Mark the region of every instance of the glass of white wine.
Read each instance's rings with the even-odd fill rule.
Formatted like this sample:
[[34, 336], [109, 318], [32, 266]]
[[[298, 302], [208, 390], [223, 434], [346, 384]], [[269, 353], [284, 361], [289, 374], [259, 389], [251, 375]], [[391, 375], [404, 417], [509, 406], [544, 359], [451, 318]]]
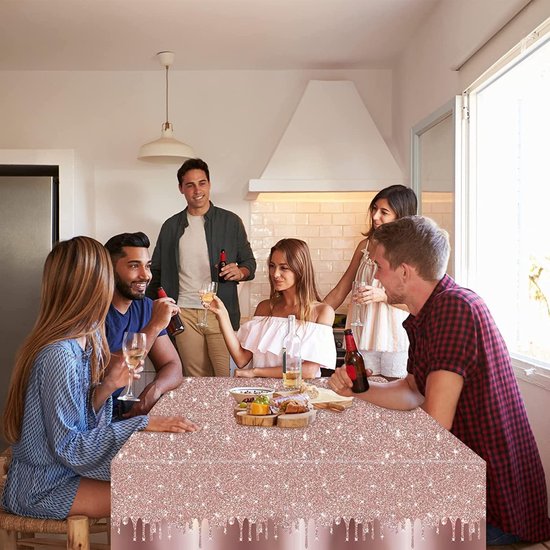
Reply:
[[199, 294], [203, 308], [204, 308], [202, 318], [198, 321], [197, 325], [204, 328], [208, 327], [207, 318], [207, 311], [217, 292], [218, 288], [218, 282], [212, 281], [208, 279], [204, 281], [199, 290]]
[[134, 370], [139, 367], [146, 354], [146, 333], [124, 332], [123, 345], [122, 349], [125, 360], [129, 370], [129, 376], [128, 385], [118, 399], [124, 401], [139, 401], [139, 398], [134, 395]]

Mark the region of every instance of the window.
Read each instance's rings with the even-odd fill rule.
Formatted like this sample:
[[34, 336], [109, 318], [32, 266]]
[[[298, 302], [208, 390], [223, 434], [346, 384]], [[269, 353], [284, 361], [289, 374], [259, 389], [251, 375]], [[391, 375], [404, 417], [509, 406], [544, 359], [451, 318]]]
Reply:
[[550, 367], [550, 36], [546, 34], [487, 80], [467, 91], [466, 96], [470, 117], [468, 132], [469, 247], [467, 284], [485, 299], [513, 357], [533, 364]]

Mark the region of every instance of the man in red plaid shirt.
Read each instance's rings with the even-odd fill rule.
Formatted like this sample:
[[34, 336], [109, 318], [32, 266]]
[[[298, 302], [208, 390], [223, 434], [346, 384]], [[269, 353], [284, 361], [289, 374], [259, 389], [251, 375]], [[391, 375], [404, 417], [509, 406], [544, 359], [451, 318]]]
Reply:
[[450, 249], [447, 233], [426, 217], [412, 216], [385, 224], [375, 231], [374, 239], [378, 242], [373, 257], [378, 267], [376, 276], [385, 289], [390, 304], [406, 304], [411, 314], [403, 323], [410, 340], [407, 378], [387, 383], [371, 383], [369, 391], [358, 395], [351, 392], [352, 383], [343, 366], [330, 379], [330, 386], [341, 395], [354, 395], [386, 408], [407, 410], [420, 406], [487, 462], [487, 544], [501, 545], [522, 541], [539, 542], [550, 539], [550, 524], [544, 471], [504, 341], [485, 303], [471, 290], [460, 287], [445, 273]]

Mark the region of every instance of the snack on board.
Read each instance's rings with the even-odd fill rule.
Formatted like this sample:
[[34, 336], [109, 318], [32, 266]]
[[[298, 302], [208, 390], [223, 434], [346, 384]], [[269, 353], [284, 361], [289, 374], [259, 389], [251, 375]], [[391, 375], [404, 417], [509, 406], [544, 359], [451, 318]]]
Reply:
[[299, 392], [307, 394], [310, 398], [310, 399], [314, 399], [319, 396], [319, 389], [315, 386], [314, 385], [303, 382], [302, 383], [299, 389]]
[[303, 393], [277, 397], [271, 400], [271, 409], [277, 414], [290, 414], [305, 413], [312, 409], [309, 396]]
[[262, 395], [256, 397], [252, 402], [248, 404], [247, 408], [247, 412], [252, 415], [264, 416], [270, 414], [270, 408], [269, 399], [266, 395]]

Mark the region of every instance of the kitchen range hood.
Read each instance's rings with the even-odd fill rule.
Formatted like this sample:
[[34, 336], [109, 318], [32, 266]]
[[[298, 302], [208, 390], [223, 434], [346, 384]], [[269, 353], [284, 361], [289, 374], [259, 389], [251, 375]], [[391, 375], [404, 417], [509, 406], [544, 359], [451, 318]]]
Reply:
[[260, 178], [249, 180], [248, 198], [252, 199], [262, 192], [315, 192], [374, 191], [403, 181], [403, 175], [360, 97], [354, 83], [350, 81], [310, 81], [290, 122]]

